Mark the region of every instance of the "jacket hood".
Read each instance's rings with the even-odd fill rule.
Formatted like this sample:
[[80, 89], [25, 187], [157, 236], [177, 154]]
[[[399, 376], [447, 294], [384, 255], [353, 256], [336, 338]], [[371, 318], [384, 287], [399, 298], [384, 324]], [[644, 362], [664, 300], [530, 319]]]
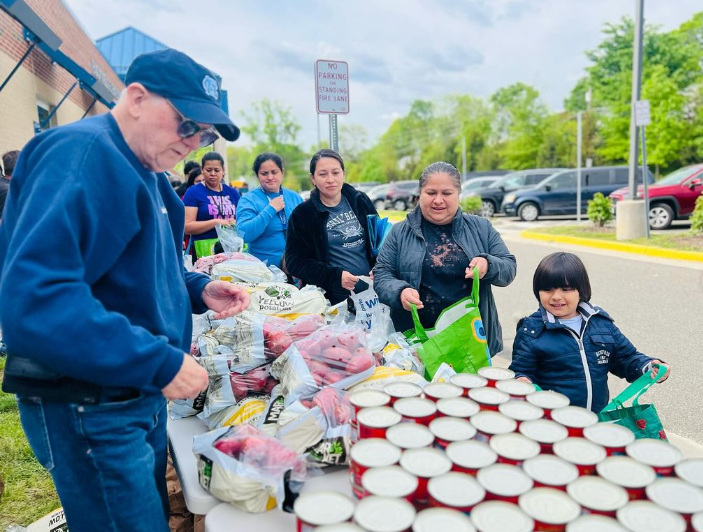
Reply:
[[[341, 190], [343, 198], [344, 196], [350, 204], [354, 204], [359, 196], [360, 192], [350, 185], [344, 183]], [[310, 199], [317, 209], [319, 211], [326, 212], [326, 207], [322, 202], [320, 198], [319, 189], [314, 188], [310, 195]]]
[[[422, 225], [423, 216], [420, 208], [418, 204], [407, 216], [408, 224], [414, 233], [419, 237], [424, 239], [422, 232]], [[452, 222], [452, 233], [456, 235], [460, 227], [463, 216], [461, 208], [459, 206]]]

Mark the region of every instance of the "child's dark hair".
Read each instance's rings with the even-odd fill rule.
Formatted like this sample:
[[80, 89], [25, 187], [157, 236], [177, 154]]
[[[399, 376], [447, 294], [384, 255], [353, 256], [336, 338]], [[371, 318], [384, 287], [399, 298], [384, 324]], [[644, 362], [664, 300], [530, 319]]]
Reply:
[[218, 152], [212, 151], [207, 153], [202, 157], [201, 164], [204, 168], [206, 161], [219, 161], [223, 169], [225, 164], [222, 156]]
[[318, 161], [322, 158], [332, 158], [338, 161], [340, 164], [342, 171], [344, 171], [344, 162], [342, 158], [338, 153], [333, 150], [329, 149], [323, 149], [315, 153], [312, 158], [310, 164], [310, 174], [314, 175], [315, 171]]
[[194, 185], [195, 183], [195, 179], [201, 175], [202, 175], [202, 171], [200, 166], [196, 166], [198, 167], [194, 167], [188, 175], [187, 186], [190, 187]]
[[252, 168], [254, 174], [258, 176], [258, 173], [263, 163], [267, 161], [272, 161], [278, 167], [281, 172], [283, 172], [283, 162], [280, 156], [274, 153], [265, 152], [258, 155], [254, 161]]
[[585, 266], [579, 257], [571, 253], [561, 252], [556, 252], [542, 259], [535, 272], [533, 279], [533, 292], [539, 302], [539, 290], [547, 291], [556, 288], [570, 288], [578, 291], [580, 300], [590, 301], [592, 295], [590, 281]]

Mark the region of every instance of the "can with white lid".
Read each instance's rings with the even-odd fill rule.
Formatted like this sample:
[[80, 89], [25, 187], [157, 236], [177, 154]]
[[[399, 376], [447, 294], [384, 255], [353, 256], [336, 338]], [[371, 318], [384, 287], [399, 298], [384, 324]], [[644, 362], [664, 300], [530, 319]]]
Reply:
[[364, 530], [357, 525], [353, 523], [342, 523], [330, 525], [323, 525], [325, 526], [315, 528], [315, 532], [364, 532]]
[[600, 422], [584, 428], [583, 435], [586, 439], [604, 447], [608, 456], [617, 455], [624, 455], [626, 446], [636, 440], [633, 432], [624, 426], [608, 422]]
[[454, 472], [450, 472], [443, 475], [436, 477], [430, 479], [428, 483], [429, 503], [430, 507], [437, 507], [453, 509], [465, 513], [470, 513], [475, 506], [484, 500], [485, 496], [485, 490], [472, 476], [461, 473]]
[[626, 455], [638, 461], [653, 467], [657, 475], [669, 477], [674, 475], [674, 468], [683, 458], [681, 451], [676, 447], [665, 441], [654, 439], [638, 439], [626, 446]]
[[615, 517], [616, 511], [624, 506], [628, 503], [629, 499], [627, 492], [623, 488], [597, 476], [581, 476], [567, 486], [567, 492], [577, 503], [581, 505], [585, 513], [590, 513]]
[[581, 507], [563, 491], [550, 488], [535, 488], [519, 497], [518, 504], [525, 514], [532, 518], [535, 522], [535, 528], [542, 532], [565, 532], [567, 524], [576, 520], [581, 514]]
[[386, 439], [398, 447], [403, 450], [419, 448], [432, 446], [434, 442], [434, 436], [426, 426], [415, 423], [401, 423], [389, 428], [386, 433]]
[[459, 373], [450, 377], [450, 383], [451, 383], [463, 389], [464, 396], [468, 396], [468, 390], [476, 388], [484, 387], [488, 385], [487, 379], [471, 373]]
[[354, 502], [344, 494], [334, 491], [303, 492], [296, 500], [294, 504], [294, 512], [296, 516], [297, 532], [311, 532], [319, 526], [341, 523], [351, 520], [355, 507]]
[[509, 433], [515, 431], [517, 427], [517, 422], [497, 412], [487, 411], [481, 411], [470, 418], [471, 424], [477, 429], [476, 440], [488, 443], [493, 435]]
[[353, 393], [349, 396], [349, 402], [353, 407], [356, 415], [361, 409], [366, 408], [386, 406], [390, 405], [390, 396], [382, 391], [375, 389], [362, 389], [364, 390], [359, 390]]
[[533, 481], [519, 467], [506, 464], [496, 464], [489, 467], [479, 470], [476, 477], [479, 483], [486, 491], [486, 499], [502, 501], [517, 504], [519, 496], [527, 492], [533, 488]]
[[685, 532], [687, 526], [686, 522], [682, 516], [676, 513], [661, 507], [649, 501], [638, 500], [631, 502], [617, 511], [617, 518], [619, 522], [629, 530], [640, 532]]
[[472, 439], [476, 434], [476, 428], [468, 421], [464, 419], [448, 417], [435, 418], [429, 425], [429, 429], [435, 438], [435, 445], [443, 450], [451, 443], [464, 441]]
[[434, 383], [429, 383], [423, 388], [423, 393], [426, 398], [436, 402], [441, 399], [450, 398], [462, 397], [463, 393], [463, 389], [450, 383], [444, 382], [436, 382]]
[[497, 460], [497, 455], [486, 443], [474, 440], [451, 443], [446, 449], [446, 455], [451, 461], [453, 465], [451, 470], [469, 474], [475, 476], [480, 469], [493, 465]]
[[536, 391], [535, 386], [527, 382], [515, 379], [509, 379], [497, 381], [495, 387], [500, 390], [510, 395], [511, 399], [518, 401], [524, 401], [527, 396]]
[[694, 532], [703, 532], [703, 512], [701, 512], [696, 514], [692, 517], [691, 524], [692, 528]]
[[585, 428], [594, 425], [598, 422], [598, 416], [590, 410], [577, 406], [568, 406], [552, 410], [551, 415], [551, 419], [566, 427], [570, 436], [575, 437], [582, 437]]
[[393, 407], [402, 417], [403, 421], [413, 422], [428, 426], [431, 421], [436, 417], [437, 410], [436, 403], [430, 400], [419, 397], [413, 397], [409, 398], [399, 399], [394, 403]]
[[548, 391], [540, 390], [526, 396], [526, 400], [532, 404], [541, 408], [545, 411], [545, 418], [550, 419], [552, 410], [569, 406], [570, 402], [568, 397], [560, 393], [553, 391]]
[[566, 527], [566, 532], [630, 532], [621, 525], [618, 522], [615, 518], [593, 514], [584, 514]]
[[467, 419], [479, 412], [480, 408], [478, 404], [471, 400], [465, 397], [458, 397], [454, 398], [445, 398], [437, 401], [438, 417], [453, 417]]
[[659, 478], [646, 488], [646, 493], [649, 500], [669, 510], [681, 514], [686, 521], [688, 526], [692, 527], [692, 518], [694, 514], [703, 512], [703, 490], [686, 482], [686, 481], [676, 478]]
[[411, 532], [476, 532], [475, 528], [468, 517], [463, 513], [445, 508], [429, 508], [418, 512]]
[[403, 498], [413, 503], [419, 482], [417, 477], [406, 471], [399, 466], [395, 466], [381, 467], [368, 469], [361, 477], [361, 485], [366, 494], [376, 496], [383, 496], [399, 498]]
[[555, 488], [566, 492], [566, 486], [578, 478], [579, 474], [578, 470], [576, 466], [554, 455], [546, 454], [542, 454], [524, 461], [522, 465], [523, 471], [534, 481], [535, 487], [544, 487]]
[[489, 443], [490, 447], [498, 454], [498, 463], [505, 463], [513, 465], [520, 465], [526, 460], [537, 456], [540, 452], [540, 447], [538, 443], [518, 433], [507, 433], [493, 436]]
[[541, 448], [541, 453], [549, 454], [553, 454], [553, 445], [558, 442], [565, 440], [568, 436], [568, 430], [561, 425], [553, 421], [545, 419], [538, 419], [540, 420], [525, 421], [520, 424], [519, 428], [519, 432], [525, 436], [539, 443]]
[[392, 408], [388, 407], [374, 407], [362, 409], [357, 416], [357, 421], [359, 432], [359, 439], [374, 438], [385, 438], [386, 430], [390, 427], [395, 425], [401, 422], [402, 416]]
[[700, 488], [703, 488], [703, 458], [688, 458], [675, 465], [675, 473], [677, 477], [686, 481]]
[[515, 378], [515, 373], [510, 369], [493, 366], [486, 366], [488, 367], [478, 368], [477, 374], [487, 380], [487, 386], [491, 387], [495, 387], [497, 382], [507, 380], [511, 380]]
[[471, 519], [478, 532], [532, 532], [534, 529], [534, 520], [528, 516], [515, 504], [511, 504], [500, 501], [487, 501], [476, 506], [471, 514]]
[[390, 396], [391, 400], [390, 402], [391, 406], [399, 399], [413, 397], [420, 397], [422, 393], [422, 388], [416, 384], [402, 381], [397, 381], [386, 384], [383, 389], [383, 392]]
[[350, 454], [350, 472], [352, 483], [358, 486], [362, 485], [361, 480], [364, 473], [371, 468], [385, 467], [397, 464], [401, 458], [402, 451], [397, 447], [386, 440], [378, 438], [370, 438], [361, 440], [351, 447]]
[[468, 397], [477, 403], [482, 411], [497, 411], [500, 404], [506, 403], [510, 400], [510, 396], [506, 393], [492, 387], [485, 387], [483, 388], [476, 388], [468, 390]]
[[544, 410], [525, 401], [519, 401], [511, 400], [506, 403], [499, 405], [498, 409], [500, 413], [516, 421], [519, 426], [522, 422], [540, 419], [544, 418]]
[[606, 453], [604, 448], [583, 438], [573, 438], [569, 437], [553, 445], [554, 454], [577, 467], [580, 475], [595, 475], [596, 465], [606, 459]]
[[449, 472], [452, 467], [452, 463], [448, 457], [442, 451], [432, 448], [422, 448], [404, 451], [400, 459], [400, 464], [403, 469], [417, 477], [419, 481], [416, 497], [417, 503], [425, 503], [428, 499], [427, 483], [429, 479]]
[[413, 506], [407, 500], [388, 497], [369, 496], [359, 502], [354, 513], [354, 522], [364, 529], [367, 532], [409, 532], [416, 516], [416, 512]]
[[596, 466], [596, 470], [599, 476], [625, 489], [628, 493], [630, 500], [639, 500], [646, 499], [645, 488], [657, 479], [656, 474], [651, 467], [636, 461], [626, 456], [614, 456], [605, 459]]

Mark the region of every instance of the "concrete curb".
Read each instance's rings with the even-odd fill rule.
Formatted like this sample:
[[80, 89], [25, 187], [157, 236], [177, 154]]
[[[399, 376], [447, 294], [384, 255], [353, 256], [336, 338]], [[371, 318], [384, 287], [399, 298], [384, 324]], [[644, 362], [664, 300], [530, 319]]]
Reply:
[[703, 263], [703, 252], [685, 251], [654, 247], [622, 242], [615, 242], [592, 239], [587, 238], [534, 232], [529, 230], [521, 231], [521, 237], [527, 239], [581, 246], [642, 255], [661, 258], [699, 262]]

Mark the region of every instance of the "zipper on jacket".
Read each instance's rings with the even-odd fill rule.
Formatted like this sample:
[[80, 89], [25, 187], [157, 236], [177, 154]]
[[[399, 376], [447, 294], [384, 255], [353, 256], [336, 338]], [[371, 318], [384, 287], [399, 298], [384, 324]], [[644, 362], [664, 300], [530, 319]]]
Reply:
[[583, 344], [583, 334], [585, 333], [588, 322], [592, 315], [589, 315], [586, 319], [582, 328], [581, 334], [577, 335], [571, 328], [567, 327], [566, 328], [569, 332], [577, 341], [585, 375], [587, 392], [587, 401], [586, 408], [590, 410], [592, 405], [592, 397], [593, 393], [592, 388], [592, 382], [584, 345]]

